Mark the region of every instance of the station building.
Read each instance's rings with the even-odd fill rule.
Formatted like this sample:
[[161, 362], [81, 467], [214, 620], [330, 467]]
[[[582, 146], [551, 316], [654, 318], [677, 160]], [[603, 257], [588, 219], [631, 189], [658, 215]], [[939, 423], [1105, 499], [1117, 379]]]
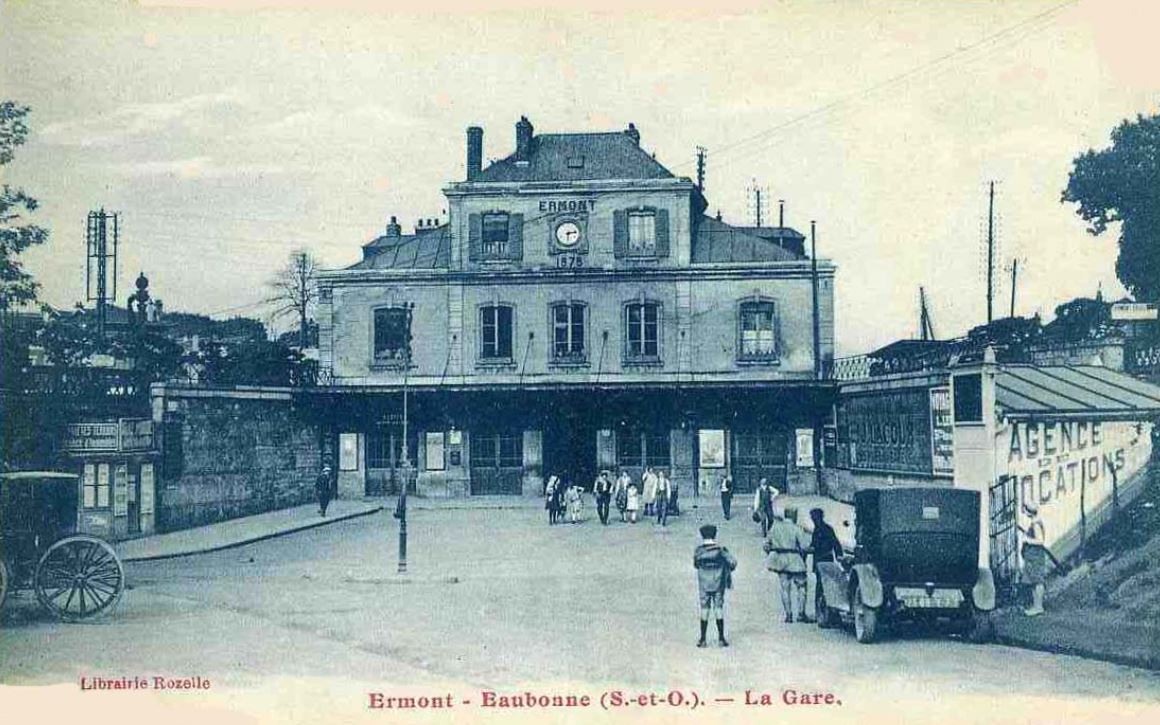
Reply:
[[361, 262], [320, 275], [318, 320], [321, 381], [311, 399], [335, 448], [340, 495], [394, 494], [406, 479], [419, 495], [452, 497], [491, 494], [539, 495], [549, 474], [589, 487], [600, 469], [627, 469], [635, 478], [649, 465], [667, 470], [684, 497], [710, 494], [725, 471], [732, 473], [739, 493], [752, 489], [763, 475], [783, 490], [816, 491], [820, 434], [832, 410], [835, 387], [822, 373], [833, 359], [833, 263], [807, 256], [804, 235], [788, 227], [736, 227], [711, 214], [699, 183], [672, 173], [647, 152], [635, 127], [607, 133], [536, 133], [526, 117], [515, 124], [515, 151], [484, 168], [482, 128], [466, 129], [466, 179], [446, 184], [447, 218], [422, 220], [407, 234], [393, 216], [382, 235], [363, 246]]

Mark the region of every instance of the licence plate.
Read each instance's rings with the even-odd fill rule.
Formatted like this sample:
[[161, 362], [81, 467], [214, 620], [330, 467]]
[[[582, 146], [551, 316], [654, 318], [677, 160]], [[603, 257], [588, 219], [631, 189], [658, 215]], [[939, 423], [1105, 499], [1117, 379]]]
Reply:
[[895, 596], [903, 605], [909, 608], [924, 609], [928, 608], [951, 609], [958, 608], [964, 601], [962, 592], [955, 589], [937, 589], [929, 595], [924, 589], [900, 589], [895, 589]]

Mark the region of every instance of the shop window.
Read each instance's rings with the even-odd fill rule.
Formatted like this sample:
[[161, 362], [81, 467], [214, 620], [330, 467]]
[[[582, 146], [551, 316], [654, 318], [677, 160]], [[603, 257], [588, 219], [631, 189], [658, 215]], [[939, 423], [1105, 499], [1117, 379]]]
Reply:
[[586, 360], [585, 330], [586, 306], [581, 303], [562, 303], [554, 305], [551, 309], [552, 331], [552, 359], [556, 362], [582, 362]]
[[513, 324], [513, 308], [507, 305], [484, 306], [480, 310], [480, 325], [481, 335], [480, 358], [484, 360], [510, 360], [512, 356]]
[[765, 300], [755, 300], [742, 303], [739, 307], [739, 317], [738, 324], [739, 332], [738, 359], [742, 361], [759, 362], [777, 361], [776, 330], [776, 308], [773, 301]]
[[626, 358], [631, 361], [636, 360], [659, 360], [660, 304], [653, 302], [638, 302], [625, 305], [625, 324]]
[[410, 333], [412, 310], [404, 305], [374, 309], [373, 351], [374, 361], [381, 364], [392, 364], [403, 365], [409, 361], [411, 337]]
[[109, 507], [110, 491], [110, 468], [108, 464], [102, 463], [100, 464], [85, 464], [83, 472], [83, 483], [82, 504], [84, 508], [105, 508]]
[[617, 459], [619, 467], [639, 467], [668, 468], [671, 463], [670, 439], [667, 431], [644, 431], [627, 429], [619, 431], [617, 437]]

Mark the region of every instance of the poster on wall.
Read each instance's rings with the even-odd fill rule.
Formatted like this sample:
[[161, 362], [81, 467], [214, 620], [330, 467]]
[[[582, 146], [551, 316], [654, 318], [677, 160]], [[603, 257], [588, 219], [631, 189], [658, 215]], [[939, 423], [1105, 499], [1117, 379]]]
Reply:
[[814, 467], [814, 431], [811, 429], [797, 429], [795, 433], [796, 445], [795, 444], [796, 458], [796, 466], [799, 468], [810, 468]]
[[839, 448], [845, 452], [845, 463], [850, 469], [909, 474], [929, 475], [932, 470], [931, 419], [931, 400], [927, 387], [852, 396], [840, 403], [838, 415]]
[[358, 433], [341, 433], [339, 436], [339, 471], [357, 471], [359, 462], [358, 437]]
[[954, 476], [953, 448], [953, 436], [954, 430], [953, 409], [949, 387], [930, 388], [931, 442], [932, 473], [937, 476]]
[[724, 430], [700, 430], [698, 435], [699, 453], [699, 467], [704, 468], [725, 468], [725, 439]]
[[445, 437], [443, 431], [426, 433], [425, 440], [426, 470], [431, 471], [443, 471], [445, 466], [444, 447]]
[[128, 511], [128, 469], [127, 465], [122, 463], [117, 465], [115, 469], [113, 481], [113, 512], [114, 516], [126, 516]]
[[155, 486], [154, 465], [151, 463], [143, 463], [141, 466], [140, 477], [140, 512], [143, 517], [154, 514], [154, 498]]

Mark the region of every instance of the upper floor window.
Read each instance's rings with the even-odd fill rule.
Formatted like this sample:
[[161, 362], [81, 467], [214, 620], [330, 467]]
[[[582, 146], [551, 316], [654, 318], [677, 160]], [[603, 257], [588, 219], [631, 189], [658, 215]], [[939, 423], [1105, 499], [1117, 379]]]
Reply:
[[660, 305], [655, 302], [634, 302], [625, 306], [626, 356], [630, 359], [659, 359]]
[[739, 314], [739, 359], [753, 361], [769, 361], [777, 359], [776, 336], [776, 309], [773, 301], [762, 300], [745, 302], [740, 305]]
[[551, 315], [553, 332], [552, 343], [552, 358], [558, 361], [579, 361], [586, 358], [585, 336], [586, 308], [583, 303], [558, 303], [551, 308]]
[[409, 360], [410, 350], [411, 311], [407, 306], [382, 307], [374, 310], [373, 353], [375, 362], [403, 364]]
[[518, 260], [522, 258], [523, 236], [523, 214], [510, 214], [502, 211], [469, 214], [469, 257], [472, 261], [491, 260]]
[[484, 360], [510, 360], [512, 356], [513, 324], [513, 308], [506, 305], [483, 306], [480, 310], [480, 358]]
[[648, 211], [637, 211], [628, 213], [628, 253], [631, 255], [652, 256], [656, 254], [656, 216], [654, 212]]
[[645, 207], [638, 207], [630, 209], [614, 211], [614, 252], [616, 257], [632, 257], [651, 258], [668, 257], [670, 248], [669, 231], [669, 214], [667, 209], [656, 209]]

